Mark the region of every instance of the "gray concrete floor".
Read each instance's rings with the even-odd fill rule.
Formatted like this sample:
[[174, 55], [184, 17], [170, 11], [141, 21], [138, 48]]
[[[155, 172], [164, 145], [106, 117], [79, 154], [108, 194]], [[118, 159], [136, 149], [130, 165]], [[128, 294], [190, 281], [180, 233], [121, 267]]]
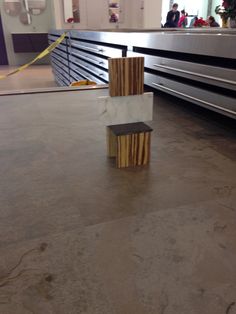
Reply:
[[120, 170], [116, 169], [113, 161], [106, 158], [105, 143], [105, 131], [97, 119], [95, 98], [107, 91], [93, 92], [78, 92], [31, 95], [1, 97], [0, 120], [0, 313], [7, 314], [145, 314], [236, 314], [236, 230], [235, 226], [236, 204], [236, 129], [229, 125], [229, 120], [221, 121], [203, 111], [194, 110], [161, 95], [155, 98], [152, 144], [152, 158], [150, 166], [145, 168]]

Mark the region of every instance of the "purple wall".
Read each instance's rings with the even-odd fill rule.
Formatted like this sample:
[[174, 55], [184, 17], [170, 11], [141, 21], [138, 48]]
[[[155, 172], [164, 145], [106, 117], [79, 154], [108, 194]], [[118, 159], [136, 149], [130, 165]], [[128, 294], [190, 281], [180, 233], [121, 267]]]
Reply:
[[8, 65], [8, 60], [7, 55], [5, 42], [4, 37], [2, 24], [1, 17], [1, 13], [0, 15], [0, 65]]

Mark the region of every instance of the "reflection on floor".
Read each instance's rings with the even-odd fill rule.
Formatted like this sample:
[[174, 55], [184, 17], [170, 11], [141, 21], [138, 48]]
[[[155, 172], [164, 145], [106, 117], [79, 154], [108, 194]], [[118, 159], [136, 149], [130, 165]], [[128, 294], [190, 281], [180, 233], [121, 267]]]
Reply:
[[[29, 89], [49, 87], [55, 87], [57, 86], [54, 80], [53, 74], [51, 68], [51, 66], [47, 65], [33, 65], [21, 72], [8, 77], [6, 79], [0, 80], [0, 91], [13, 90]], [[15, 69], [15, 67], [0, 66], [0, 75], [4, 75]]]

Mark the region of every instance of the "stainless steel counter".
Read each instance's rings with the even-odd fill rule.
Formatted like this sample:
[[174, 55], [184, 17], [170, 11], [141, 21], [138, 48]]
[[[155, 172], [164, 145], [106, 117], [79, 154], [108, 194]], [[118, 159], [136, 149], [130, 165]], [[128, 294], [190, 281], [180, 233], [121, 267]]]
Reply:
[[[70, 30], [65, 40], [52, 54], [52, 63], [56, 79], [59, 85], [69, 85], [73, 80], [88, 79], [93, 80], [99, 83], [109, 83], [107, 58], [127, 56], [143, 56], [145, 60], [145, 85], [174, 95], [235, 118], [236, 112], [236, 31], [232, 29], [218, 29], [161, 29], [139, 30], [126, 29], [120, 30], [104, 30], [98, 31], [88, 30], [84, 31]], [[64, 30], [52, 30], [49, 35], [49, 41], [53, 43]]]
[[[204, 29], [166, 29], [160, 28], [162, 29], [151, 29], [147, 30], [133, 29], [101, 30], [99, 31], [87, 30], [83, 31], [79, 30], [69, 30], [68, 37], [76, 38], [107, 43], [117, 45], [145, 47], [156, 49], [170, 50], [175, 51], [197, 54], [230, 58], [236, 59], [236, 30], [232, 29], [224, 29], [220, 28], [212, 29], [208, 28]], [[59, 30], [55, 31], [53, 30], [49, 33], [61, 35], [65, 30]]]

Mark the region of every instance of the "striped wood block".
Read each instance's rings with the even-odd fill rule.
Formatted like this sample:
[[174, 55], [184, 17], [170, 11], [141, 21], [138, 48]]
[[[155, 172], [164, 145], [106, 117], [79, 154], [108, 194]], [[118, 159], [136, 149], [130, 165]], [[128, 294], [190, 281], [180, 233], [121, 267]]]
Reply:
[[117, 168], [133, 167], [140, 166], [144, 166], [148, 164], [150, 159], [150, 152], [151, 132], [146, 132], [148, 133], [143, 133], [133, 134], [118, 136], [117, 141], [117, 157], [116, 162]]
[[110, 96], [114, 97], [115, 96], [123, 96], [136, 95], [143, 94], [144, 90], [144, 57], [131, 57], [129, 58], [112, 58], [108, 60], [109, 64], [109, 86]]
[[[109, 157], [116, 157], [116, 162], [117, 168], [133, 167], [138, 166], [143, 166], [148, 164], [150, 160], [150, 155], [151, 133], [152, 129], [147, 126], [143, 123], [134, 123], [130, 124], [115, 126], [111, 126], [107, 127], [107, 149]], [[144, 130], [139, 131], [141, 126]]]
[[116, 137], [109, 127], [106, 128], [107, 132], [107, 155], [110, 157], [116, 157], [117, 153], [117, 141]]

